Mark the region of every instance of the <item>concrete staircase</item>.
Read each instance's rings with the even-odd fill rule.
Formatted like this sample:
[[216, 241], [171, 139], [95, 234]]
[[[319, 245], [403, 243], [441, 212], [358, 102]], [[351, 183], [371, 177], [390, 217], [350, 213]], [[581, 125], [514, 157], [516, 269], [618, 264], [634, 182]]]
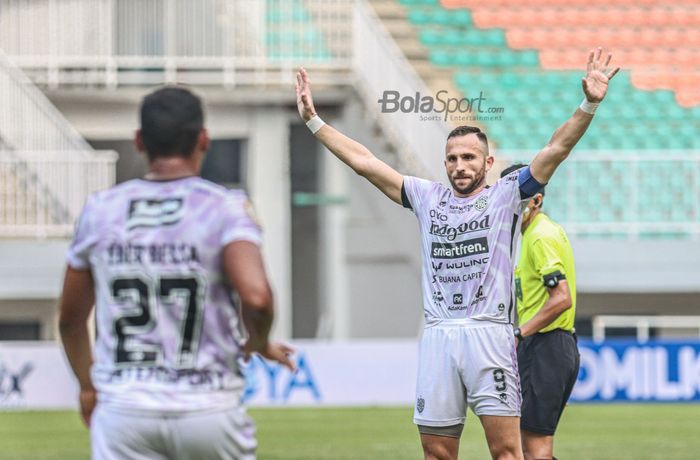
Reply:
[[427, 48], [420, 42], [417, 28], [409, 23], [407, 9], [396, 0], [369, 0], [369, 2], [397, 44], [418, 74], [424, 81], [433, 94], [440, 90], [446, 90], [451, 97], [462, 97], [462, 94], [453, 83], [453, 71], [448, 69], [438, 69], [429, 62], [429, 56]]

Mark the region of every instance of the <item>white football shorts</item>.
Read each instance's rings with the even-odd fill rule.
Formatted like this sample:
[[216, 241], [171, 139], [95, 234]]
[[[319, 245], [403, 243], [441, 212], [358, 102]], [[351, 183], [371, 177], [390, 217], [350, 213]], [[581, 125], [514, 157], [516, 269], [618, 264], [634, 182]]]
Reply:
[[247, 415], [244, 407], [239, 407], [223, 410], [166, 415], [162, 413], [146, 414], [142, 412], [127, 413], [122, 409], [117, 410], [98, 404], [92, 416], [91, 427], [92, 460], [165, 460], [169, 459], [198, 460], [221, 460], [225, 459], [254, 460], [257, 445], [254, 422]]
[[414, 424], [438, 427], [465, 423], [467, 405], [477, 415], [520, 416], [521, 393], [512, 325], [467, 319], [443, 320], [435, 325], [426, 326], [420, 343]]

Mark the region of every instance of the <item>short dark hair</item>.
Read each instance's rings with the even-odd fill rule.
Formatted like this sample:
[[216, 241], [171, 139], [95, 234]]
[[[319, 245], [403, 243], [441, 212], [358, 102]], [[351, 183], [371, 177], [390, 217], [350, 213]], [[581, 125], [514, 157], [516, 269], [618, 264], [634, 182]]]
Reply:
[[201, 100], [189, 90], [180, 86], [167, 86], [152, 92], [143, 99], [140, 110], [141, 136], [149, 158], [179, 156], [187, 157], [191, 155], [196, 145], [199, 134], [204, 125], [204, 116]]
[[486, 135], [480, 128], [472, 126], [463, 125], [453, 129], [449, 134], [447, 138], [448, 142], [452, 138], [461, 136], [465, 136], [469, 134], [476, 134], [479, 139], [488, 147], [488, 140]]
[[[526, 164], [522, 163], [514, 163], [503, 170], [501, 171], [500, 176], [502, 178], [511, 173], [515, 171], [523, 168], [527, 166]], [[544, 197], [545, 193], [545, 186], [542, 186], [538, 193], [541, 193]]]

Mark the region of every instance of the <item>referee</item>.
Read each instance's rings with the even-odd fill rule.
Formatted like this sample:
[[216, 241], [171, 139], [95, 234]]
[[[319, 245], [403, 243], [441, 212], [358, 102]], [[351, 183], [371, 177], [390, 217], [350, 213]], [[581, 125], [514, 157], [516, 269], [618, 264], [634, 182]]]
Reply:
[[[523, 449], [526, 460], [553, 459], [553, 439], [559, 420], [576, 381], [579, 369], [579, 356], [574, 326], [576, 299], [576, 282], [572, 248], [564, 230], [541, 211], [545, 192], [544, 187], [530, 201], [523, 215], [522, 228], [522, 249], [515, 273], [518, 317], [520, 326], [514, 332], [518, 342], [517, 355], [523, 395], [521, 423]], [[520, 164], [508, 167], [501, 173], [502, 177], [526, 165]]]

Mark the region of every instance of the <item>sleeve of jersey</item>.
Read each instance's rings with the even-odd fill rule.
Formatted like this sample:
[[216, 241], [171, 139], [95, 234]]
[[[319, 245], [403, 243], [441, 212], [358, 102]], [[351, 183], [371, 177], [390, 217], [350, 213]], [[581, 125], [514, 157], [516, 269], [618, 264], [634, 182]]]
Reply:
[[411, 176], [404, 176], [401, 193], [402, 201], [402, 205], [416, 213], [422, 208], [425, 201], [426, 192], [428, 194], [432, 185], [430, 181]]
[[544, 285], [548, 287], [555, 287], [559, 280], [566, 279], [566, 271], [562, 260], [558, 253], [558, 244], [545, 237], [546, 238], [540, 238], [534, 241], [530, 249], [530, 253], [533, 258], [534, 266]]
[[96, 242], [98, 237], [95, 233], [93, 212], [95, 196], [89, 196], [78, 220], [73, 238], [66, 257], [67, 263], [71, 268], [79, 270], [86, 270], [90, 268], [90, 253]]
[[220, 243], [222, 247], [230, 243], [237, 241], [248, 241], [258, 245], [262, 245], [262, 231], [260, 226], [254, 213], [252, 205], [246, 194], [239, 191], [231, 191], [226, 197], [222, 211], [223, 219], [223, 225]]

